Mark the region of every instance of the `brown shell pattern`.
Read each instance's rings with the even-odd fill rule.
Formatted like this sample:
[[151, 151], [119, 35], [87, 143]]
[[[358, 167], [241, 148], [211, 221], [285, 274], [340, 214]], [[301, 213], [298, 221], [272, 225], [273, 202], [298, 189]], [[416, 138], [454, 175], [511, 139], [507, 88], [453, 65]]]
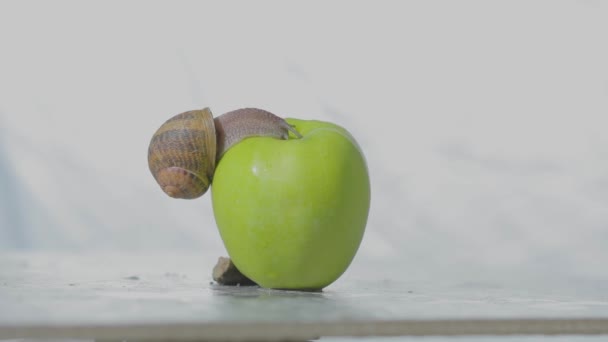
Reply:
[[216, 148], [216, 136], [213, 116], [208, 107], [200, 110], [188, 111], [177, 115], [168, 120], [156, 131], [151, 140], [148, 152], [148, 160], [150, 171], [164, 192], [175, 198], [191, 199], [199, 197], [205, 193], [209, 187], [215, 170]]

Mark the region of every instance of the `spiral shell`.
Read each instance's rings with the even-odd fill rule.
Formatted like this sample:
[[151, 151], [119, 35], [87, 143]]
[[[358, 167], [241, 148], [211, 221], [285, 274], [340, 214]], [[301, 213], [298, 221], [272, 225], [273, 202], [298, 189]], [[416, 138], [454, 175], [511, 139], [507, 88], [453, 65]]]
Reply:
[[215, 168], [216, 156], [216, 134], [213, 117], [209, 107], [199, 110], [188, 111], [177, 115], [168, 120], [156, 131], [151, 140], [148, 151], [148, 162], [151, 173], [166, 194], [173, 198], [192, 199], [202, 196], [208, 189], [211, 183]]

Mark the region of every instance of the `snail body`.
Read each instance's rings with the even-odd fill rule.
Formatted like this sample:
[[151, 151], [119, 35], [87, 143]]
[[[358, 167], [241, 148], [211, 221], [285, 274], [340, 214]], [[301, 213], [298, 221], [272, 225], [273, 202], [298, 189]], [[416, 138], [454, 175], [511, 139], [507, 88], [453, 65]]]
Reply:
[[255, 136], [266, 136], [281, 139], [288, 139], [290, 130], [297, 138], [302, 136], [283, 119], [269, 112], [254, 108], [244, 108], [229, 112], [214, 118], [209, 108], [199, 110], [193, 110], [176, 115], [168, 120], [156, 131], [151, 140], [148, 151], [148, 162], [150, 171], [159, 185], [166, 194], [173, 198], [192, 199], [202, 196], [210, 187], [217, 164], [226, 151], [243, 139]]

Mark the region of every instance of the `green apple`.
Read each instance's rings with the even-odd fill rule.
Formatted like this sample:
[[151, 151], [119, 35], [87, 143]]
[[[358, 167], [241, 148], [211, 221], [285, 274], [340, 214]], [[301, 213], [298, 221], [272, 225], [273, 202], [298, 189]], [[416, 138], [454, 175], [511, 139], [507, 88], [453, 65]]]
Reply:
[[287, 141], [266, 137], [254, 137], [245, 139], [230, 149], [222, 158], [216, 168], [212, 188], [212, 203], [217, 226], [228, 253], [235, 264], [242, 273], [263, 287], [281, 289], [306, 290], [318, 290], [327, 286], [340, 277], [350, 264], [356, 253], [363, 237], [370, 205], [370, 183], [365, 159], [359, 146], [350, 133], [340, 126], [327, 122], [286, 119], [303, 137], [298, 139], [292, 135]]

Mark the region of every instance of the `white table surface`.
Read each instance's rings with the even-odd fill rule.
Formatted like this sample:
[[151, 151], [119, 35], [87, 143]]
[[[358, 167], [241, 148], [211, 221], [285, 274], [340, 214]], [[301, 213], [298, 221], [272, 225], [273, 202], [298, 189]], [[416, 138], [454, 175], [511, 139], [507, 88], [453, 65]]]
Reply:
[[[375, 333], [358, 331], [358, 335], [393, 335], [381, 330], [391, 328], [378, 323], [454, 320], [465, 322], [471, 319], [493, 320], [550, 319], [608, 319], [608, 297], [605, 283], [592, 281], [568, 283], [561, 279], [512, 278], [509, 274], [467, 275], [464, 270], [460, 277], [452, 275], [411, 275], [394, 265], [371, 265], [356, 261], [343, 277], [320, 293], [289, 292], [247, 287], [224, 287], [213, 283], [210, 274], [216, 258], [199, 254], [70, 254], [3, 254], [0, 259], [0, 338], [54, 337], [59, 338], [75, 337], [120, 338], [117, 328], [144, 327], [133, 334], [127, 333], [124, 337], [150, 338], [158, 334], [159, 326], [184, 331], [189, 329], [197, 336], [209, 326], [224, 325], [228, 339], [235, 330], [259, 326], [270, 331], [280, 326], [289, 327], [325, 325], [323, 329], [351, 322], [362, 322], [354, 330], [371, 323]], [[91, 332], [70, 335], [69, 330], [75, 327], [97, 328]], [[608, 328], [608, 321], [600, 321], [600, 327]], [[34, 330], [52, 327], [58, 331]], [[316, 337], [296, 334], [292, 337]]]

